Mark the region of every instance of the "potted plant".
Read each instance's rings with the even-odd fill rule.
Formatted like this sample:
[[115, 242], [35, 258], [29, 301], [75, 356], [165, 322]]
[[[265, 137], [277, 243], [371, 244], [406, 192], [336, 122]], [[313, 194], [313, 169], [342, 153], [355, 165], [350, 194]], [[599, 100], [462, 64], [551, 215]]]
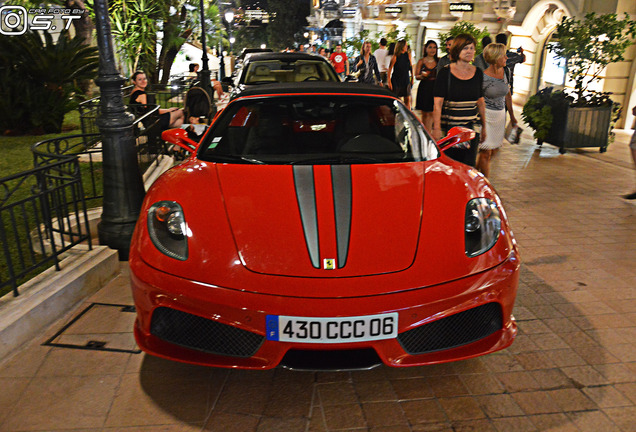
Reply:
[[631, 21], [626, 13], [624, 19], [619, 20], [616, 14], [597, 15], [593, 12], [587, 14], [583, 21], [566, 17], [556, 28], [554, 35], [556, 42], [550, 49], [566, 60], [568, 75], [575, 84], [573, 94], [563, 91], [555, 91], [551, 88], [544, 89], [528, 99], [523, 109], [522, 117], [534, 131], [534, 135], [540, 145], [545, 142], [561, 147], [559, 152], [564, 153], [566, 148], [591, 147], [600, 147], [601, 152], [605, 151], [611, 139], [610, 128], [620, 117], [621, 107], [610, 99], [611, 93], [602, 93], [589, 90], [589, 85], [598, 80], [600, 75], [609, 64], [624, 60], [623, 56], [626, 49], [634, 43], [633, 39], [636, 35], [636, 21]]
[[475, 55], [478, 55], [482, 53], [483, 49], [481, 41], [485, 36], [491, 36], [487, 28], [481, 29], [481, 30], [471, 22], [465, 21], [459, 21], [447, 32], [443, 32], [439, 33], [439, 39], [442, 43], [441, 50], [447, 54], [444, 42], [448, 37], [455, 37], [460, 34], [465, 33], [472, 35], [476, 39]]

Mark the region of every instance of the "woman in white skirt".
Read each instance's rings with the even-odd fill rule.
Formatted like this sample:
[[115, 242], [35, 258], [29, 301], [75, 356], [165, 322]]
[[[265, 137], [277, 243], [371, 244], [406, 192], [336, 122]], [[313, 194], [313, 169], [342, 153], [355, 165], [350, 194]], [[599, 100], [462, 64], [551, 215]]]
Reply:
[[509, 72], [505, 66], [507, 58], [505, 45], [498, 43], [488, 44], [484, 50], [483, 55], [484, 59], [489, 65], [484, 71], [483, 85], [485, 105], [485, 117], [486, 139], [480, 144], [476, 166], [487, 178], [489, 175], [491, 159], [497, 151], [503, 144], [506, 121], [506, 110], [509, 114], [511, 122], [514, 127], [517, 123], [512, 108], [512, 103], [509, 83], [510, 81]]

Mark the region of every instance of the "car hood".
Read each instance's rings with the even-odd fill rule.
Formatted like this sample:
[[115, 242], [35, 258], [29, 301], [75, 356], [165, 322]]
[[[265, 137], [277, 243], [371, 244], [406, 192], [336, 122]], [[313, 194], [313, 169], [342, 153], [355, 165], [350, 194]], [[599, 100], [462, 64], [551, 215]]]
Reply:
[[255, 166], [251, 165], [217, 165], [219, 185], [231, 231], [240, 260], [246, 268], [254, 272], [273, 275], [308, 277], [341, 277], [370, 275], [402, 271], [412, 265], [416, 256], [423, 209], [424, 175], [422, 164], [405, 164], [353, 165], [318, 166], [300, 165]]
[[[353, 165], [349, 167], [314, 166], [310, 167], [215, 164], [192, 158], [164, 173], [147, 192], [131, 246], [131, 259], [140, 258], [157, 270], [199, 283], [269, 294], [327, 298], [384, 294], [435, 285], [486, 272], [508, 258], [516, 246], [501, 201], [488, 181], [477, 170], [443, 157], [432, 161], [383, 165]], [[177, 202], [182, 206], [188, 228], [188, 259], [180, 261], [160, 252], [148, 235], [148, 210], [153, 204], [164, 200]], [[488, 252], [472, 258], [465, 255], [464, 230], [466, 202], [475, 197], [485, 197], [494, 201], [501, 211], [502, 225], [499, 241]], [[335, 269], [325, 269], [325, 259], [333, 260]], [[312, 259], [311, 250], [319, 251]], [[313, 225], [317, 234], [311, 234]]]

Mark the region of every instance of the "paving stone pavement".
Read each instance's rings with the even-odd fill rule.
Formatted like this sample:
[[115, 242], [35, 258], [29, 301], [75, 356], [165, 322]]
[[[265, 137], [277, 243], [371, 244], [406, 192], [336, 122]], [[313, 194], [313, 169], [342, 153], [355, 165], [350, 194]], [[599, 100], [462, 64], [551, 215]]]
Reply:
[[[629, 131], [618, 132], [617, 141], [602, 155], [595, 149], [571, 151], [562, 156], [552, 145], [539, 149], [527, 134], [519, 146], [506, 145], [493, 161], [491, 180], [503, 199], [521, 251], [523, 265], [515, 312], [520, 332], [510, 349], [469, 360], [433, 366], [399, 369], [381, 367], [368, 371], [346, 372], [240, 371], [191, 366], [132, 352], [93, 351], [41, 345], [92, 303], [132, 305], [126, 264], [116, 279], [12, 359], [0, 365], [0, 431], [129, 431], [310, 432], [345, 431], [395, 432], [450, 431], [525, 431], [636, 432], [636, 206], [621, 199], [620, 195], [634, 190], [636, 183], [627, 148]], [[97, 304], [55, 341], [68, 344], [87, 339], [109, 337], [124, 351], [135, 351], [130, 325], [135, 315]]]

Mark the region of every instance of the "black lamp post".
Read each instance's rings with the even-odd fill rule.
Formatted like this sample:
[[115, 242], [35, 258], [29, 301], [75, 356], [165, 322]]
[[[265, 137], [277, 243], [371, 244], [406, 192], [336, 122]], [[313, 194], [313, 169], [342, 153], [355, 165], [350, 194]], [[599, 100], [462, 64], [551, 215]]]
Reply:
[[116, 70], [112, 42], [107, 0], [95, 0], [94, 7], [99, 54], [99, 74], [96, 82], [101, 90], [101, 113], [96, 122], [102, 136], [103, 160], [103, 182], [104, 194], [101, 221], [98, 226], [99, 243], [118, 250], [120, 259], [125, 261], [128, 257], [131, 239], [145, 193], [142, 177], [138, 164], [133, 129], [133, 115], [125, 110], [122, 92], [122, 86], [125, 80]]
[[218, 81], [222, 81], [225, 76], [224, 65], [223, 49], [222, 40], [219, 42], [218, 55], [219, 62], [219, 66]]
[[227, 10], [224, 14], [225, 19], [228, 24], [228, 33], [230, 44], [230, 53], [232, 49], [233, 40], [232, 35], [232, 23], [235, 15], [233, 11], [231, 10]]
[[211, 73], [209, 69], [206, 41], [205, 20], [205, 13], [203, 0], [200, 0], [201, 29], [202, 58], [202, 68], [199, 72], [199, 79], [200, 85], [209, 95], [211, 100], [214, 100], [213, 91], [211, 84]]

